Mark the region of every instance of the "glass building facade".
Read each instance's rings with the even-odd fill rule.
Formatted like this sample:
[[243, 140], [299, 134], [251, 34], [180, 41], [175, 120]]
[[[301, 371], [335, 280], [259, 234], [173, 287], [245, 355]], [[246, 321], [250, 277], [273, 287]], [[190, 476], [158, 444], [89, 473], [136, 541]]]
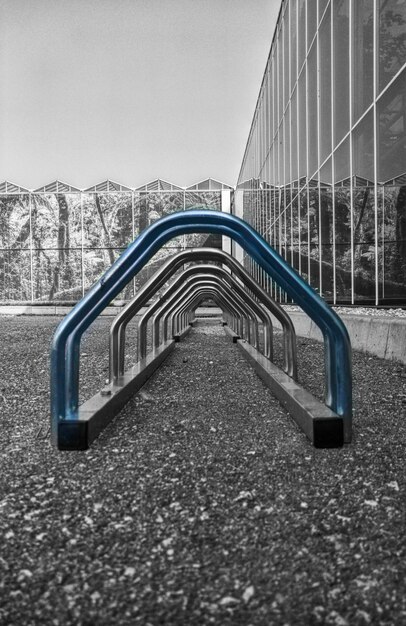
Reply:
[[[158, 218], [176, 211], [198, 208], [229, 211], [233, 188], [211, 178], [186, 188], [158, 179], [135, 189], [107, 180], [85, 190], [81, 190], [60, 181], [55, 181], [36, 190], [28, 190], [7, 182], [0, 184], [0, 304], [76, 302], [102, 275], [141, 231]], [[129, 299], [167, 257], [185, 248], [205, 245], [222, 247], [221, 237], [207, 234], [192, 234], [173, 239], [156, 254], [120, 296], [124, 299]]]
[[[267, 239], [328, 302], [339, 304], [406, 304], [406, 0], [283, 0], [263, 79], [236, 189], [234, 211], [258, 229]], [[244, 259], [250, 270], [274, 296], [286, 302], [286, 297], [251, 260]], [[234, 246], [236, 256], [243, 258], [242, 250]]]

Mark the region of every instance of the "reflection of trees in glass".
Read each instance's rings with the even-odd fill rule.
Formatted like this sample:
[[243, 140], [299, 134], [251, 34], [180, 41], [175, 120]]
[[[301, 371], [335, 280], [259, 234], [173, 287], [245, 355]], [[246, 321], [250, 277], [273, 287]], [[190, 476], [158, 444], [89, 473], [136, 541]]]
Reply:
[[34, 298], [47, 300], [62, 299], [66, 296], [65, 291], [69, 292], [73, 290], [75, 298], [81, 295], [81, 282], [80, 259], [77, 263], [77, 253], [72, 254], [71, 249], [80, 246], [81, 230], [80, 196], [61, 194], [32, 194], [32, 236], [34, 271]]
[[29, 247], [30, 226], [29, 205], [29, 195], [11, 195], [0, 197], [0, 248], [9, 248], [13, 249]]
[[84, 252], [83, 256], [84, 284], [85, 290], [93, 285], [133, 240], [133, 226], [132, 193], [113, 193], [83, 194], [83, 232]]
[[406, 56], [406, 3], [398, 0], [380, 0], [379, 15], [379, 81], [380, 89], [382, 89], [396, 73], [403, 64]]
[[353, 97], [354, 121], [358, 119], [372, 101], [373, 95], [373, 45], [374, 40], [373, 21], [373, 0], [358, 0], [353, 3], [354, 15], [353, 37], [354, 49]]
[[[186, 210], [191, 209], [200, 209], [221, 210], [221, 192], [217, 191], [200, 191], [186, 191], [185, 196], [185, 206]], [[210, 235], [203, 233], [193, 233], [195, 234], [185, 235], [185, 247], [199, 247], [203, 246], [210, 247], [221, 247], [221, 235]]]
[[333, 41], [334, 45], [333, 55], [334, 67], [334, 97], [335, 101], [334, 112], [334, 140], [335, 146], [342, 139], [349, 129], [349, 107], [350, 103], [349, 98], [349, 51], [350, 49], [349, 26], [350, 9], [349, 0], [336, 0], [333, 5], [334, 15], [334, 37]]
[[139, 232], [140, 232], [150, 225], [149, 224], [166, 215], [183, 209], [184, 196], [183, 192], [146, 192], [144, 193], [140, 193], [136, 201], [139, 213]]
[[30, 267], [30, 259], [29, 255], [30, 237], [29, 195], [1, 195], [0, 200], [0, 301], [7, 302], [24, 301], [30, 298], [31, 294]]
[[83, 194], [83, 212], [84, 246], [90, 248], [106, 248], [106, 260], [112, 260], [111, 254], [107, 250], [110, 248], [126, 248], [133, 238], [132, 199], [131, 194], [121, 193], [108, 193], [104, 194]]
[[21, 250], [9, 250], [0, 251], [0, 301], [5, 302], [27, 301], [31, 299], [30, 259], [29, 251]]
[[385, 187], [384, 192], [384, 265], [385, 297], [391, 296], [395, 297], [401, 292], [404, 298], [406, 294], [406, 186], [400, 187]]
[[355, 298], [375, 298], [375, 219], [374, 192], [372, 188], [366, 187], [364, 188], [354, 188], [353, 193], [353, 235], [354, 247], [353, 252], [354, 274], [354, 284]]
[[406, 75], [404, 72], [388, 90], [379, 101], [379, 149], [378, 153], [379, 165], [379, 179], [382, 183], [388, 181], [404, 173], [406, 169], [406, 149], [405, 145], [406, 135], [405, 125], [406, 89]]

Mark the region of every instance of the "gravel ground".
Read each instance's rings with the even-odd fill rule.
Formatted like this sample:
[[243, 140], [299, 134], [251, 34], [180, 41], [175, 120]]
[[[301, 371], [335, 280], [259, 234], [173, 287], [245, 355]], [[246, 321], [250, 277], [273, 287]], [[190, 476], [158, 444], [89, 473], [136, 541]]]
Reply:
[[[49, 420], [48, 363], [49, 344], [57, 318], [0, 318], [0, 401], [1, 411], [0, 492], [0, 623], [7, 625], [204, 625], [323, 625], [406, 624], [405, 445], [406, 367], [360, 354], [354, 354], [355, 441], [342, 449], [314, 450], [216, 323], [207, 321], [196, 327], [86, 453], [61, 453], [54, 450], [38, 429], [45, 431]], [[84, 398], [98, 391], [107, 373], [107, 330], [111, 320], [100, 319], [83, 340], [82, 374]], [[298, 339], [301, 381], [319, 397], [322, 393], [322, 346], [307, 339]], [[130, 346], [134, 340], [134, 331], [130, 331]]]

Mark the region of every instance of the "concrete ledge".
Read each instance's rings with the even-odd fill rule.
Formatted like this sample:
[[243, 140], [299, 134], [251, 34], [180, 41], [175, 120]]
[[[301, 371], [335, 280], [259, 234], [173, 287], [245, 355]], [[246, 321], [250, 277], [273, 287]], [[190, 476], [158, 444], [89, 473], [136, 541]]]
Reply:
[[[237, 345], [247, 360], [259, 376], [288, 411], [297, 424], [311, 441], [315, 447], [320, 448], [342, 447], [344, 442], [344, 420], [278, 368], [252, 346], [243, 340], [238, 340]], [[347, 438], [349, 443], [351, 436], [351, 420], [348, 420], [346, 427], [349, 434]]]
[[[49, 315], [64, 316], [68, 314], [72, 309], [74, 307], [58, 305], [43, 306], [31, 305], [0, 305], [0, 315], [18, 316], [23, 315], [34, 316], [38, 315], [45, 316]], [[122, 309], [122, 305], [113, 306], [109, 306], [99, 315], [108, 316], [116, 316]], [[144, 306], [139, 313], [140, 316], [146, 309]]]
[[[348, 331], [353, 349], [358, 351], [377, 356], [381, 358], [397, 361], [406, 364], [406, 318], [391, 318], [375, 316], [366, 316], [346, 314], [340, 316]], [[298, 336], [307, 337], [319, 341], [323, 340], [321, 332], [305, 313], [297, 312], [289, 312]], [[275, 327], [281, 327], [275, 319]]]

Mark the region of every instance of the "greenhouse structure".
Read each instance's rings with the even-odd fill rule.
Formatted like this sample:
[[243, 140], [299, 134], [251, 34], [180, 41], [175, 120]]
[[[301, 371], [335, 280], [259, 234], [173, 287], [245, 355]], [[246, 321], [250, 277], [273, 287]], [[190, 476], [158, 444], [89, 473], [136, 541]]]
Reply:
[[[283, 0], [279, 15], [238, 180], [235, 196], [235, 211], [259, 230], [268, 240], [327, 301], [334, 303], [361, 304], [406, 304], [406, 1], [401, 0]], [[274, 295], [284, 297], [251, 262], [247, 262], [252, 271]]]
[[[0, 185], [0, 300], [1, 304], [26, 303], [75, 303], [91, 287], [143, 229], [157, 219], [171, 212], [196, 208], [230, 211], [232, 187], [210, 178], [185, 188], [158, 179], [135, 189], [107, 180], [84, 190], [56, 181], [35, 190], [29, 190], [7, 182]], [[122, 298], [128, 299], [168, 256], [185, 248], [206, 245], [222, 247], [221, 237], [202, 234], [184, 236], [173, 240], [156, 254], [140, 275], [127, 288]]]

